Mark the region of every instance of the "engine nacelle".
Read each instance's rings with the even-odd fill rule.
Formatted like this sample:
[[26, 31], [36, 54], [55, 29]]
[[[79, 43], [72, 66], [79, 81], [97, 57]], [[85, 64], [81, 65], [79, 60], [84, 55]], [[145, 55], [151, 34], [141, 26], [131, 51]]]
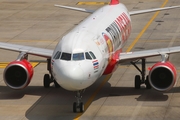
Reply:
[[166, 62], [159, 62], [154, 65], [151, 69], [149, 73], [149, 82], [153, 88], [159, 91], [167, 91], [171, 89], [174, 85], [176, 81], [177, 73], [177, 72], [173, 64], [168, 61]]
[[14, 61], [8, 64], [9, 65], [5, 68], [3, 76], [4, 78], [4, 82], [5, 80], [6, 85], [13, 89], [22, 89], [26, 87], [27, 87], [30, 82], [34, 72], [33, 69], [32, 65], [25, 59], [24, 59], [20, 61]]

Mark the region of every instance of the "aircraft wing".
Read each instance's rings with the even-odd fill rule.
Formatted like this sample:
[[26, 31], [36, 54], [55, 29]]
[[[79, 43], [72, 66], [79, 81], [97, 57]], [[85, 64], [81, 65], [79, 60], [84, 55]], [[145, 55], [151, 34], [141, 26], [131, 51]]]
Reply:
[[128, 13], [132, 16], [133, 15], [143, 14], [146, 13], [159, 11], [171, 9], [180, 8], [180, 6], [173, 6], [169, 7], [158, 8], [150, 9], [142, 10], [136, 11], [132, 11]]
[[[157, 8], [142, 10], [134, 11], [130, 11], [129, 13], [131, 16], [134, 15], [142, 14], [147, 13], [159, 11], [171, 9], [180, 8], [180, 6], [173, 6], [169, 7]], [[74, 10], [83, 12], [92, 13], [96, 10], [84, 9], [86, 8], [73, 7], [69, 6], [59, 5], [56, 4], [53, 6], [67, 9]]]
[[55, 4], [54, 6], [57, 7], [68, 9], [79, 11], [83, 12], [92, 13], [96, 10], [91, 10], [83, 8], [73, 7], [60, 5]]
[[4, 49], [12, 51], [20, 52], [24, 52], [28, 54], [34, 55], [42, 57], [49, 58], [52, 56], [53, 52], [53, 50], [41, 48], [27, 46], [21, 45], [12, 44], [8, 43], [0, 42], [0, 49]]
[[121, 63], [125, 61], [132, 61], [138, 59], [151, 57], [156, 56], [165, 55], [163, 54], [168, 54], [179, 53], [180, 51], [180, 46], [178, 46], [176, 47], [164, 48], [160, 49], [146, 50], [140, 51], [130, 52], [120, 53], [119, 58], [119, 63]]

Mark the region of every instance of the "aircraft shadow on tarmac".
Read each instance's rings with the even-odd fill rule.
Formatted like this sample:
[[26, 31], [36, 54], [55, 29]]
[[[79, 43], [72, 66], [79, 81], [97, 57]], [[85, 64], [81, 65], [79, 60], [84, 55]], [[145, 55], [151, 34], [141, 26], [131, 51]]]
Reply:
[[35, 95], [40, 96], [44, 94], [44, 92], [48, 91], [45, 89], [41, 86], [42, 87], [38, 86], [28, 86], [27, 88], [20, 90], [14, 90], [6, 86], [0, 86], [0, 100], [13, 99], [20, 99], [24, 97], [26, 95]]
[[108, 95], [113, 97], [118, 96], [126, 96], [139, 95], [139, 97], [138, 98], [134, 98], [138, 101], [165, 101], [169, 98], [168, 97], [167, 95], [164, 95], [164, 93], [156, 91], [151, 89], [152, 90], [146, 90], [146, 88], [145, 87], [138, 90], [136, 90], [132, 87], [111, 87], [110, 89], [113, 91]]
[[[40, 96], [40, 97], [26, 112], [25, 116], [29, 119], [46, 119], [48, 116], [48, 119], [64, 118], [65, 115], [68, 119], [73, 119], [77, 114], [73, 113], [72, 110], [72, 104], [75, 100], [74, 95], [76, 94], [73, 92], [67, 91], [61, 88], [49, 87], [51, 88], [46, 89], [41, 86], [29, 86], [26, 88], [22, 90], [13, 90], [9, 88], [6, 86], [0, 86], [0, 100], [21, 99], [26, 95], [29, 95]], [[150, 101], [166, 101], [168, 100], [168, 96], [161, 92], [156, 91], [153, 89], [148, 89], [148, 90], [144, 87], [142, 85], [142, 88], [138, 90], [135, 90], [134, 87], [111, 87], [111, 85], [108, 81], [97, 95], [93, 101], [95, 101], [103, 97], [121, 97], [126, 96], [139, 95], [139, 97], [134, 99], [138, 101], [145, 101], [143, 102]], [[83, 95], [83, 100], [85, 104], [86, 102], [93, 93], [97, 86], [97, 84], [100, 84], [100, 82], [96, 82], [96, 83], [87, 89]], [[168, 93], [180, 93], [180, 87], [174, 87], [173, 89], [167, 92]]]

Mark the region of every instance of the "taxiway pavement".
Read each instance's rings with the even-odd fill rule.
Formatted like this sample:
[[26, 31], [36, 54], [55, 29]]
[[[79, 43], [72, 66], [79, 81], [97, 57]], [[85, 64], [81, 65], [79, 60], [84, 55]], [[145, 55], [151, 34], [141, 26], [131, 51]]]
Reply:
[[[75, 100], [75, 93], [60, 88], [56, 88], [53, 86], [47, 89], [43, 88], [43, 76], [47, 73], [45, 60], [46, 59], [34, 56], [29, 56], [29, 61], [38, 61], [39, 63], [35, 68], [35, 73], [33, 78], [28, 87], [22, 90], [12, 90], [6, 86], [3, 80], [3, 72], [4, 68], [2, 64], [15, 60], [19, 53], [4, 50], [0, 50], [0, 115], [0, 119], [5, 120], [61, 120], [79, 119], [86, 120], [100, 120], [104, 119], [123, 120], [167, 120], [171, 119], [176, 120], [180, 120], [180, 85], [179, 81], [180, 69], [180, 54], [175, 54], [170, 56], [170, 61], [176, 66], [178, 73], [177, 82], [173, 89], [164, 93], [158, 92], [152, 89], [148, 90], [142, 85], [140, 90], [134, 89], [134, 76], [139, 73], [132, 65], [128, 63], [120, 65], [112, 76], [103, 76], [93, 85], [87, 89], [83, 95], [83, 99], [86, 109], [84, 113], [73, 113], [72, 109], [72, 105]], [[54, 4], [58, 4], [81, 7], [91, 9], [97, 9], [102, 5], [75, 5], [81, 1], [67, 0], [15, 0], [0, 0], [0, 41], [5, 42], [32, 46], [53, 49], [64, 34], [65, 34], [72, 28], [89, 15], [90, 14], [86, 13], [54, 7]], [[170, 10], [134, 16], [132, 16], [132, 33], [123, 51], [135, 51], [176, 46], [180, 46], [180, 9], [176, 9], [174, 10]], [[138, 10], [167, 6], [180, 5], [180, 0], [145, 0], [141, 1], [137, 0], [119, 0], [126, 5], [129, 11]], [[155, 57], [153, 58], [147, 59], [147, 69], [162, 59], [159, 57]], [[110, 0], [98, 0], [102, 2], [107, 2]]]

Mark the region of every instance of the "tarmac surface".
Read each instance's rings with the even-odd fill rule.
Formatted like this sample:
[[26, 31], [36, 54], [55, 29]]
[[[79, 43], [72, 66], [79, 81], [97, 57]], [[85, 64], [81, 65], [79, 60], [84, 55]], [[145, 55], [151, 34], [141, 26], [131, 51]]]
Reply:
[[[153, 89], [147, 90], [143, 84], [140, 90], [134, 89], [134, 76], [139, 73], [132, 65], [128, 63], [119, 66], [117, 70], [111, 75], [101, 77], [97, 82], [87, 89], [83, 95], [83, 101], [85, 105], [85, 113], [73, 113], [72, 108], [73, 102], [76, 101], [74, 92], [67, 91], [61, 88], [55, 88], [53, 85], [47, 89], [43, 87], [43, 76], [47, 73], [45, 60], [46, 59], [34, 56], [29, 56], [29, 60], [33, 62], [35, 74], [31, 82], [27, 88], [20, 90], [12, 90], [6, 86], [3, 80], [3, 70], [7, 63], [16, 59], [19, 53], [4, 50], [0, 50], [0, 119], [3, 120], [60, 120], [83, 119], [87, 120], [91, 119], [96, 120], [107, 120], [111, 119], [116, 120], [166, 120], [180, 120], [180, 84], [179, 80], [180, 70], [180, 54], [174, 54], [170, 56], [170, 61], [176, 66], [178, 73], [177, 82], [173, 89], [164, 93], [156, 91]], [[81, 7], [95, 10], [102, 6], [103, 2], [109, 2], [109, 0], [97, 0], [100, 2], [82, 3], [78, 5], [76, 4], [83, 1], [71, 0], [4, 0], [0, 0], [0, 42], [14, 43], [17, 44], [33, 46], [44, 48], [54, 49], [54, 48], [63, 35], [89, 15], [89, 13], [86, 13], [54, 7], [54, 4], [58, 4]], [[138, 51], [148, 49], [162, 48], [180, 45], [180, 9], [176, 9], [174, 10], [170, 10], [134, 16], [132, 16], [132, 33], [130, 38], [123, 51]], [[146, 9], [167, 6], [180, 5], [180, 1], [178, 0], [128, 0], [119, 0], [126, 5], [129, 11]], [[159, 57], [154, 57], [147, 60], [147, 69], [162, 59]]]

